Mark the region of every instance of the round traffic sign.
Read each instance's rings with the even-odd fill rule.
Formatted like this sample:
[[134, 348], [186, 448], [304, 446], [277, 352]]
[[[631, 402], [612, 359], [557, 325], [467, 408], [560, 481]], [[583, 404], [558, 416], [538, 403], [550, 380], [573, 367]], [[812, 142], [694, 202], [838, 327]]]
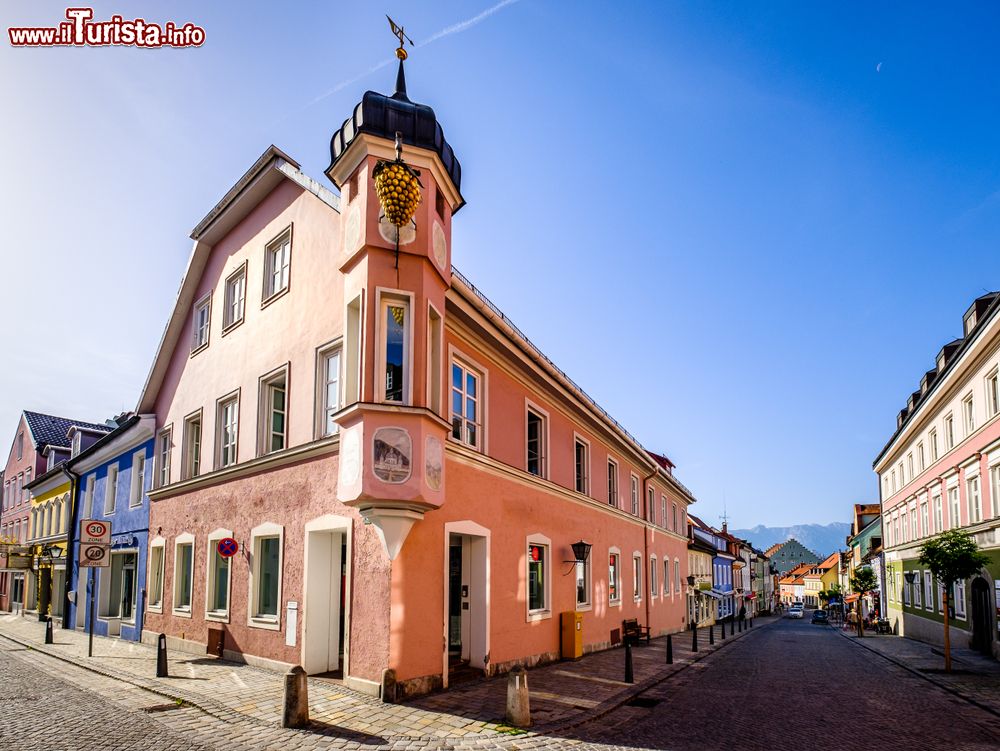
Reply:
[[104, 537], [108, 532], [108, 526], [106, 522], [98, 521], [90, 521], [86, 527], [86, 533], [93, 537]]
[[87, 546], [84, 550], [84, 554], [87, 559], [91, 561], [101, 561], [107, 554], [107, 549], [102, 546]]
[[220, 556], [227, 558], [234, 556], [239, 551], [239, 546], [236, 540], [230, 537], [227, 537], [220, 540], [217, 545], [217, 550]]

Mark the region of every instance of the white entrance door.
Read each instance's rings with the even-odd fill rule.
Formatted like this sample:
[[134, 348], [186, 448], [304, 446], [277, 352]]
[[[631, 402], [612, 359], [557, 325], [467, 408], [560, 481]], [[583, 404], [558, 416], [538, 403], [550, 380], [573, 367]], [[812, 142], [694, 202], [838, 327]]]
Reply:
[[308, 674], [318, 674], [342, 670], [341, 658], [344, 653], [345, 605], [347, 570], [347, 534], [340, 530], [307, 531], [306, 552], [303, 640], [303, 667]]
[[489, 573], [490, 531], [472, 522], [453, 522], [445, 525], [444, 578], [445, 623], [444, 683], [448, 686], [448, 673], [464, 666], [481, 670], [487, 669], [486, 659], [489, 651], [490, 607]]

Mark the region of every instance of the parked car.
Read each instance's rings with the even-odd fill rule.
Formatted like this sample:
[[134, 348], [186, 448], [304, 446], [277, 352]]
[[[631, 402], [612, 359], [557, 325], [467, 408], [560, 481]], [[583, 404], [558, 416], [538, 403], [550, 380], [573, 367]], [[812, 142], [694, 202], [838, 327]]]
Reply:
[[827, 611], [821, 609], [816, 611], [812, 614], [811, 621], [812, 624], [822, 624], [824, 625], [829, 623], [829, 617]]
[[794, 605], [789, 608], [787, 613], [787, 617], [792, 618], [802, 619], [804, 616], [803, 607]]

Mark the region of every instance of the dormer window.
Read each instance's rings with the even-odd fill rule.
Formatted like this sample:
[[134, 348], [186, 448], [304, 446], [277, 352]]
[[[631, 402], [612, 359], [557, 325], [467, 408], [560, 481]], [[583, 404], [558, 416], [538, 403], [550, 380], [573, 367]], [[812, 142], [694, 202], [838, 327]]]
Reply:
[[81, 450], [81, 444], [82, 438], [81, 434], [78, 430], [77, 432], [75, 432], [72, 440], [71, 455], [73, 457], [77, 456]]
[[936, 363], [938, 374], [944, 369], [946, 363], [946, 359], [943, 352], [938, 355]]
[[977, 318], [975, 308], [973, 308], [967, 315], [964, 320], [964, 335], [968, 336], [975, 327], [977, 323]]

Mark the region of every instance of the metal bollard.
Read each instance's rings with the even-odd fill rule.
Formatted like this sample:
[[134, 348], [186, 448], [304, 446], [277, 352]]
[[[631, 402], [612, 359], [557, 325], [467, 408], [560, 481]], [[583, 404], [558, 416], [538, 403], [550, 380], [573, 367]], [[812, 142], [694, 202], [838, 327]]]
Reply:
[[523, 666], [517, 666], [508, 675], [507, 693], [506, 722], [513, 727], [529, 727], [531, 723], [530, 718], [530, 708], [527, 678], [527, 672]]
[[737, 622], [738, 632], [742, 634], [743, 628], [743, 620], [738, 618]]
[[309, 722], [308, 688], [307, 675], [301, 666], [296, 665], [287, 672], [284, 677], [284, 687], [281, 726], [285, 728], [299, 728], [307, 726]]
[[709, 626], [709, 645], [714, 645], [715, 641], [714, 636], [714, 624], [713, 624]]
[[44, 644], [54, 644], [53, 635], [53, 625], [51, 617], [46, 617], [45, 632]]
[[692, 629], [692, 652], [699, 652], [698, 645], [698, 634], [697, 627]]
[[673, 658], [672, 637], [669, 633], [667, 636], [666, 651], [666, 664], [673, 664]]
[[634, 683], [633, 659], [632, 656], [631, 643], [626, 640], [625, 647], [625, 673], [624, 682], [630, 684]]
[[753, 620], [752, 616], [749, 620], [749, 628], [752, 628], [753, 626]]
[[162, 632], [158, 637], [157, 654], [156, 677], [168, 677], [167, 653], [166, 648], [166, 635]]

